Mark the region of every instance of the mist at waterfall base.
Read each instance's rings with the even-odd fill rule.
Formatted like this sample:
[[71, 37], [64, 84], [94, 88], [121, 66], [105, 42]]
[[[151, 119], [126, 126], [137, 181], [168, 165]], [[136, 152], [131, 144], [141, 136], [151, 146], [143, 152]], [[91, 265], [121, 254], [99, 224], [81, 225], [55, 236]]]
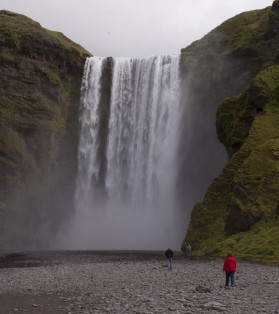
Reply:
[[81, 103], [80, 122], [81, 126], [78, 156], [78, 169], [75, 198], [75, 214], [64, 235], [63, 246], [72, 249], [119, 250], [160, 250], [169, 247], [179, 250], [185, 233], [186, 215], [177, 201], [176, 191], [179, 135], [182, 112], [180, 95], [179, 56], [154, 56], [143, 59], [109, 58], [91, 57], [86, 61], [81, 92]]

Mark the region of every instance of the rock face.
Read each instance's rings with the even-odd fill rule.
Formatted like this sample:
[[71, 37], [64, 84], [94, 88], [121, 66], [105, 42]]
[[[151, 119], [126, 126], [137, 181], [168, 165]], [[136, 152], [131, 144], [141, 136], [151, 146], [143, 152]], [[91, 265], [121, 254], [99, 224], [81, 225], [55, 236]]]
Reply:
[[[183, 245], [183, 250], [190, 243], [193, 248], [193, 255], [204, 255], [223, 256], [229, 248], [236, 256], [255, 260], [278, 261], [279, 198], [278, 194], [279, 132], [278, 117], [279, 87], [279, 1], [275, 0], [271, 8], [243, 13], [225, 22], [203, 38], [181, 51], [181, 72], [185, 92], [183, 96], [191, 115], [185, 115], [183, 135], [181, 141], [180, 179], [178, 183], [178, 195], [186, 195], [180, 202], [189, 208], [193, 207], [190, 224]], [[73, 212], [73, 197], [75, 181], [79, 122], [78, 124], [79, 91], [85, 58], [90, 54], [61, 34], [44, 29], [37, 23], [21, 15], [0, 10], [0, 87], [0, 249], [44, 248], [51, 240], [62, 220]], [[195, 201], [201, 198], [208, 187], [204, 200], [194, 205]], [[220, 176], [212, 178], [224, 168]], [[108, 79], [106, 86], [108, 91], [110, 83]]]
[[73, 193], [76, 164], [76, 156], [78, 129], [79, 92], [85, 58], [89, 56], [88, 52], [68, 39], [62, 34], [44, 29], [39, 24], [24, 16], [6, 11], [0, 11], [0, 57], [1, 61], [0, 74], [0, 171], [1, 175], [0, 188], [0, 250], [9, 247], [34, 248], [44, 244], [36, 239], [45, 235], [55, 233], [56, 227], [66, 210], [70, 215], [72, 205], [71, 197]]
[[[193, 105], [209, 104], [211, 111], [215, 104], [221, 103], [217, 111], [217, 133], [220, 140], [225, 146], [230, 159], [219, 177], [215, 178], [209, 187], [202, 202], [197, 203], [192, 212], [191, 221], [183, 245], [184, 249], [190, 242], [193, 247], [193, 254], [222, 256], [230, 250], [239, 257], [255, 260], [278, 261], [278, 244], [279, 164], [278, 154], [279, 126], [278, 122], [279, 84], [279, 36], [278, 32], [279, 10], [279, 2], [275, 0], [271, 8], [243, 13], [225, 22], [202, 39], [182, 51], [182, 56], [184, 71], [194, 71], [194, 77], [193, 88], [200, 89], [199, 96], [194, 97]], [[202, 76], [206, 77], [206, 87], [201, 86]], [[211, 98], [210, 89], [214, 90], [214, 94]], [[214, 71], [209, 68], [214, 64]]]
[[[221, 171], [227, 161], [227, 155], [224, 149], [217, 140], [216, 131], [216, 113], [218, 105], [227, 97], [236, 96], [248, 86], [255, 75], [269, 66], [277, 64], [279, 59], [278, 52], [279, 43], [278, 36], [274, 32], [274, 24], [277, 19], [278, 11], [269, 7], [265, 9], [253, 11], [240, 14], [222, 24], [200, 40], [181, 50], [181, 70], [184, 88], [184, 99], [189, 112], [184, 118], [185, 124], [184, 135], [180, 146], [182, 159], [180, 173], [182, 178], [177, 187], [184, 191], [185, 197], [182, 201], [188, 208], [192, 208], [197, 199], [201, 199], [213, 178]], [[235, 142], [234, 147], [240, 144]], [[185, 178], [192, 178], [186, 181]], [[180, 190], [179, 195], [183, 194]]]

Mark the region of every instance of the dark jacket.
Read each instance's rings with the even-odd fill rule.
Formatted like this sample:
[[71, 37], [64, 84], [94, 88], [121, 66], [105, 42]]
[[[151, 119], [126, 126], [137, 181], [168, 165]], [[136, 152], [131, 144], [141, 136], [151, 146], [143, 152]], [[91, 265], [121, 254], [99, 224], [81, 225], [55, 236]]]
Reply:
[[172, 250], [171, 249], [167, 249], [165, 253], [165, 256], [168, 258], [172, 258], [174, 254]]
[[234, 272], [236, 269], [236, 260], [233, 256], [229, 255], [228, 255], [224, 262], [223, 269], [223, 271], [230, 272]]

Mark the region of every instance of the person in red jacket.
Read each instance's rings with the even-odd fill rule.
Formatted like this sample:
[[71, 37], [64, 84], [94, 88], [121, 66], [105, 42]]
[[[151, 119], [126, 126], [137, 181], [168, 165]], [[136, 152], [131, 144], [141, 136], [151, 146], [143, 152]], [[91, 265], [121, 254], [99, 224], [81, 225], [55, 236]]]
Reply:
[[225, 282], [226, 287], [229, 287], [229, 281], [231, 281], [231, 286], [234, 287], [235, 283], [235, 279], [234, 277], [236, 269], [236, 259], [230, 254], [228, 254], [224, 262], [223, 269], [226, 273], [226, 284]]

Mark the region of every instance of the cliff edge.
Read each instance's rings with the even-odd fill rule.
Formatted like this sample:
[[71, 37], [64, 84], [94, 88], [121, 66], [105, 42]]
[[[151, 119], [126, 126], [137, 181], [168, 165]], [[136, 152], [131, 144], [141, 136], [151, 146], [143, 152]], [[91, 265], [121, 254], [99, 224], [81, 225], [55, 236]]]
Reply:
[[76, 153], [78, 138], [78, 126], [79, 93], [85, 59], [91, 55], [87, 51], [67, 38], [61, 33], [55, 32], [42, 28], [40, 24], [22, 15], [2, 10], [0, 14], [0, 119], [0, 170], [1, 174], [0, 187], [0, 251], [10, 247], [17, 248], [36, 248], [44, 245], [40, 239], [45, 238], [54, 233], [67, 208], [69, 214], [72, 208], [71, 199], [76, 168]]

